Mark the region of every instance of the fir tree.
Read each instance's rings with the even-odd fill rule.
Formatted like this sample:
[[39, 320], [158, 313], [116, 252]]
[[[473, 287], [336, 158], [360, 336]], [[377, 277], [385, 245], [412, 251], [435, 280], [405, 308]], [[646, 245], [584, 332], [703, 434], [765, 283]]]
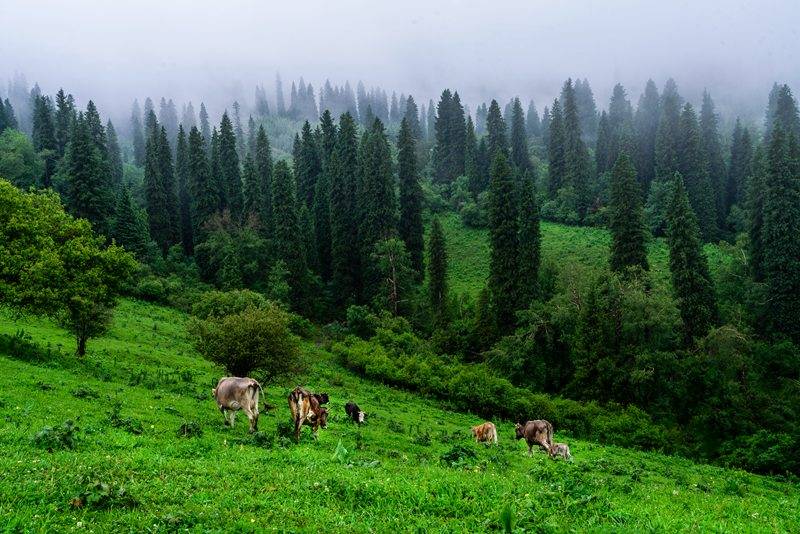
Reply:
[[139, 106], [138, 100], [134, 100], [131, 113], [130, 125], [131, 129], [131, 139], [133, 147], [133, 154], [134, 164], [140, 167], [144, 165], [145, 159], [145, 137], [142, 124], [141, 112]]
[[432, 99], [430, 99], [428, 105], [427, 113], [426, 118], [426, 138], [428, 142], [435, 142], [435, 134], [436, 130], [435, 126], [436, 122], [436, 111]]
[[717, 227], [722, 228], [725, 224], [725, 200], [724, 189], [727, 172], [722, 150], [718, 127], [719, 120], [715, 110], [714, 102], [708, 92], [704, 91], [700, 117], [700, 128], [702, 145], [707, 160], [710, 185], [712, 190]]
[[415, 140], [419, 141], [423, 141], [422, 129], [420, 123], [420, 117], [418, 108], [413, 96], [409, 95], [406, 102], [404, 117], [408, 124], [412, 135]]
[[423, 195], [416, 166], [415, 141], [409, 122], [404, 118], [401, 122], [397, 145], [398, 151], [398, 170], [400, 215], [398, 229], [400, 238], [404, 241], [410, 259], [411, 267], [414, 271], [417, 281], [421, 280], [423, 272], [423, 242], [422, 205]]
[[273, 219], [272, 210], [272, 204], [271, 179], [273, 168], [271, 149], [268, 138], [262, 125], [260, 126], [256, 137], [255, 165], [260, 183], [260, 189], [262, 196], [262, 202], [259, 206], [258, 214], [261, 221], [261, 225], [264, 235], [269, 236], [270, 232], [269, 230]]
[[240, 162], [244, 160], [246, 149], [244, 136], [244, 132], [241, 119], [240, 108], [238, 101], [234, 101], [232, 106], [233, 110], [233, 121], [235, 140], [236, 153]]
[[680, 173], [675, 173], [673, 191], [667, 214], [667, 241], [669, 249], [669, 266], [671, 274], [673, 291], [683, 321], [685, 337], [688, 343], [695, 338], [704, 336], [716, 321], [717, 311], [713, 283], [710, 277], [706, 257], [703, 251], [697, 220], [692, 209]]
[[523, 173], [530, 171], [532, 167], [532, 163], [528, 154], [528, 147], [524, 113], [519, 98], [514, 98], [511, 111], [511, 133], [510, 137], [511, 143], [511, 159], [513, 164], [518, 172]]
[[84, 115], [80, 113], [74, 122], [63, 165], [66, 183], [66, 203], [71, 213], [76, 217], [88, 219], [98, 234], [107, 235], [109, 219], [114, 209], [114, 198], [110, 189], [103, 157], [92, 138], [91, 131]]
[[566, 177], [566, 159], [565, 150], [566, 142], [560, 102], [555, 99], [550, 114], [550, 120], [548, 130], [548, 159], [549, 163], [548, 172], [548, 198], [554, 199], [561, 188], [565, 185]]
[[464, 119], [464, 111], [459, 98], [458, 93], [452, 94], [448, 88], [442, 94], [437, 109], [437, 114], [434, 127], [435, 131], [435, 142], [433, 155], [434, 173], [434, 180], [443, 184], [450, 184], [459, 176], [463, 174], [464, 168], [464, 144], [465, 140]]
[[325, 110], [320, 119], [318, 142], [317, 143], [320, 155], [320, 169], [326, 169], [334, 149], [336, 140], [336, 128], [330, 110]]
[[170, 146], [166, 129], [162, 126], [160, 130], [160, 140], [158, 144], [159, 152], [160, 177], [164, 194], [169, 224], [169, 229], [168, 240], [166, 244], [167, 248], [172, 245], [178, 243], [180, 239], [180, 207], [178, 199], [178, 191], [172, 155], [173, 153]]
[[536, 196], [535, 181], [532, 170], [523, 177], [521, 188], [518, 257], [519, 265], [518, 274], [520, 297], [520, 303], [523, 307], [528, 306], [538, 293], [538, 283], [541, 252], [540, 214]]
[[218, 190], [210, 175], [209, 166], [206, 155], [207, 151], [204, 138], [197, 128], [191, 128], [188, 139], [188, 188], [191, 200], [191, 218], [194, 225], [193, 232], [196, 242], [200, 242], [205, 235], [204, 225], [219, 208]]
[[526, 129], [528, 137], [537, 137], [541, 136], [541, 122], [533, 100], [530, 100], [526, 116]]
[[475, 130], [471, 117], [467, 116], [466, 125], [465, 148], [465, 173], [469, 190], [473, 198], [477, 199], [478, 195], [486, 189], [487, 184], [480, 165], [479, 158], [479, 148]]
[[649, 270], [646, 247], [646, 237], [641, 193], [636, 178], [636, 173], [630, 158], [626, 153], [622, 153], [617, 160], [612, 170], [610, 184], [609, 228], [612, 235], [610, 262], [611, 270], [623, 273], [630, 267], [638, 267], [645, 271]]
[[237, 147], [237, 139], [231, 121], [226, 111], [222, 117], [219, 133], [219, 178], [224, 185], [227, 201], [226, 206], [236, 219], [241, 215], [243, 203], [242, 196], [242, 185]]
[[87, 105], [87, 108], [84, 117], [91, 136], [104, 161], [106, 161], [107, 149], [107, 140], [105, 131], [98, 111], [94, 103], [90, 100]]
[[654, 154], [654, 178], [659, 179], [665, 179], [669, 180], [678, 169], [680, 152], [678, 145], [680, 137], [681, 100], [674, 80], [669, 79], [666, 84], [661, 99], [659, 110], [659, 120], [655, 139]]
[[273, 217], [272, 225], [273, 247], [276, 260], [283, 261], [288, 272], [287, 279], [290, 290], [290, 301], [293, 309], [299, 310], [305, 302], [306, 286], [308, 280], [306, 259], [301, 232], [298, 209], [298, 204], [295, 194], [294, 179], [288, 166], [285, 161], [279, 161], [274, 165], [272, 184], [272, 195]]
[[14, 109], [11, 103], [7, 97], [4, 103], [4, 129], [8, 128], [13, 129], [18, 129], [19, 125], [18, 121], [16, 117]]
[[716, 238], [718, 233], [714, 191], [708, 173], [708, 161], [703, 148], [700, 130], [696, 115], [691, 105], [687, 103], [684, 108], [680, 118], [677, 148], [678, 152], [678, 170], [681, 174], [687, 189], [691, 205], [697, 218], [703, 241], [712, 241]]
[[321, 173], [315, 185], [313, 213], [313, 219], [315, 251], [316, 255], [314, 264], [316, 265], [318, 272], [323, 281], [328, 282], [331, 278], [331, 248], [330, 193], [329, 171], [327, 170]]
[[565, 171], [564, 178], [566, 183], [574, 188], [577, 201], [577, 210], [579, 218], [583, 220], [587, 212], [590, 203], [588, 185], [590, 169], [589, 155], [581, 135], [580, 118], [575, 92], [572, 86], [571, 80], [567, 80], [562, 91], [564, 102], [563, 119], [564, 129], [564, 144]]
[[519, 281], [518, 277], [519, 253], [516, 189], [511, 169], [504, 154], [499, 151], [492, 164], [489, 194], [489, 218], [491, 250], [489, 284], [493, 299], [496, 323], [502, 332], [512, 331], [515, 324], [515, 314], [519, 297]]
[[297, 151], [294, 157], [294, 163], [295, 171], [298, 187], [298, 198], [308, 207], [313, 206], [313, 198], [316, 182], [321, 171], [320, 150], [317, 145], [317, 141], [311, 129], [309, 122], [305, 121], [301, 131], [301, 137], [297, 146]]
[[428, 244], [428, 290], [429, 300], [434, 319], [434, 323], [438, 326], [443, 325], [447, 320], [448, 290], [447, 278], [448, 262], [445, 239], [442, 227], [438, 217], [434, 217], [431, 226]]
[[502, 153], [507, 159], [509, 155], [506, 129], [506, 125], [501, 113], [499, 106], [495, 99], [492, 101], [488, 109], [486, 121], [487, 142], [488, 158], [490, 162], [494, 162], [498, 153]]
[[263, 204], [263, 194], [260, 181], [252, 154], [247, 154], [244, 159], [243, 172], [243, 220], [247, 220], [253, 217], [259, 217], [261, 208]]
[[212, 131], [209, 146], [209, 168], [210, 178], [216, 190], [217, 206], [217, 210], [221, 212], [229, 208], [227, 185], [221, 170], [220, 142], [218, 133], [215, 126]]
[[[63, 157], [67, 147], [72, 124], [75, 119], [75, 111], [74, 96], [65, 94], [64, 90], [60, 89], [56, 95], [55, 103], [56, 105], [54, 121], [54, 125], [57, 153], [59, 157]], [[1, 132], [3, 127], [0, 127]]]
[[176, 164], [175, 169], [177, 177], [178, 200], [179, 206], [179, 235], [184, 253], [188, 256], [192, 256], [194, 249], [194, 224], [192, 220], [192, 206], [189, 186], [191, 182], [189, 144], [182, 124], [179, 127], [176, 146]]
[[279, 73], [276, 73], [275, 89], [276, 93], [276, 111], [279, 116], [286, 116], [286, 109], [283, 91], [282, 86], [282, 82]]
[[116, 189], [122, 184], [123, 178], [123, 167], [122, 156], [116, 131], [110, 119], [106, 125], [107, 147], [107, 159], [110, 171], [110, 175], [112, 186]]
[[313, 220], [309, 209], [303, 202], [298, 201], [299, 208], [298, 215], [302, 247], [305, 257], [305, 261], [308, 268], [312, 271], [319, 272], [319, 267], [317, 263], [315, 236], [315, 230]]
[[55, 134], [52, 105], [49, 98], [44, 96], [39, 95], [34, 98], [33, 103], [33, 115], [32, 119], [33, 123], [32, 140], [35, 149], [44, 162], [44, 167], [42, 177], [42, 185], [46, 188], [50, 187], [52, 183], [52, 176], [55, 174], [58, 155], [58, 149]]
[[753, 171], [748, 184], [747, 197], [749, 250], [751, 270], [754, 280], [758, 282], [764, 282], [764, 261], [765, 257], [764, 242], [764, 202], [766, 191], [766, 181], [767, 165], [765, 151], [763, 145], [759, 145], [754, 153], [753, 162]]
[[793, 111], [794, 115], [783, 112], [780, 101], [769, 141], [763, 205], [763, 269], [766, 286], [766, 295], [768, 323], [772, 331], [787, 336], [796, 342], [800, 341], [800, 257], [800, 147], [791, 122], [797, 118], [797, 110]]
[[111, 234], [116, 243], [132, 253], [141, 261], [150, 260], [150, 241], [145, 216], [135, 204], [131, 196], [129, 188], [125, 185], [122, 189], [117, 200], [113, 225], [111, 230]]
[[171, 216], [168, 209], [167, 193], [164, 188], [164, 181], [162, 175], [163, 169], [161, 163], [161, 138], [157, 123], [148, 133], [144, 171], [144, 182], [146, 209], [148, 217], [149, 233], [151, 237], [161, 249], [162, 253], [166, 254], [172, 239]]
[[609, 162], [611, 150], [612, 138], [611, 128], [609, 124], [607, 112], [603, 111], [601, 114], [598, 125], [597, 140], [595, 150], [595, 165], [597, 174], [599, 175], [605, 172], [609, 169]]
[[[199, 114], [200, 129], [200, 133], [202, 136], [205, 143], [210, 143], [211, 139], [211, 130], [209, 116], [205, 106], [203, 102], [201, 102]], [[207, 147], [210, 149], [210, 146]]]
[[753, 148], [748, 129], [742, 126], [738, 118], [733, 133], [730, 154], [730, 162], [725, 190], [725, 203], [723, 212], [726, 219], [729, 214], [732, 206], [740, 204], [746, 192], [746, 180], [750, 176], [752, 169]]

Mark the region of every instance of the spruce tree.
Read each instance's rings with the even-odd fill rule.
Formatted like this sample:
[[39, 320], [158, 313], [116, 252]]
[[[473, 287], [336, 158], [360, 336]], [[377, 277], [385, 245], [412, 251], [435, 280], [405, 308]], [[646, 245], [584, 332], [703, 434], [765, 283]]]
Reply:
[[271, 225], [273, 219], [272, 210], [272, 204], [271, 179], [273, 168], [271, 149], [264, 127], [260, 125], [256, 138], [255, 164], [260, 184], [260, 188], [263, 200], [259, 208], [259, 215], [264, 236], [269, 236]]
[[669, 180], [678, 169], [680, 150], [678, 145], [680, 136], [681, 99], [674, 80], [669, 79], [666, 84], [661, 99], [659, 109], [659, 120], [656, 134], [654, 150], [654, 175], [656, 179], [664, 179]]
[[131, 139], [133, 147], [133, 156], [134, 164], [140, 167], [144, 165], [145, 159], [145, 135], [143, 130], [141, 113], [138, 100], [134, 100], [131, 113], [130, 125], [131, 131]]
[[438, 217], [433, 217], [428, 244], [428, 294], [435, 325], [442, 326], [447, 320], [448, 291], [447, 276], [448, 262], [445, 239], [441, 223]]
[[465, 174], [467, 178], [467, 186], [473, 198], [477, 199], [478, 195], [486, 189], [486, 181], [481, 171], [479, 159], [479, 148], [475, 130], [472, 118], [468, 116], [466, 123], [465, 148]]
[[532, 169], [522, 177], [519, 222], [518, 274], [520, 297], [520, 305], [524, 307], [528, 306], [538, 293], [538, 283], [541, 254], [540, 214], [536, 195], [534, 175]]
[[210, 123], [209, 116], [205, 106], [203, 102], [201, 102], [199, 114], [200, 129], [199, 131], [202, 136], [204, 141], [207, 145], [207, 149], [210, 150], [211, 133], [211, 128]]
[[492, 164], [489, 194], [489, 219], [491, 252], [490, 265], [489, 286], [492, 294], [496, 323], [502, 332], [510, 332], [516, 324], [515, 313], [519, 299], [519, 248], [516, 188], [511, 169], [503, 152], [499, 151]]
[[678, 170], [681, 174], [687, 189], [691, 205], [697, 218], [703, 240], [708, 242], [716, 239], [718, 234], [715, 197], [708, 171], [708, 161], [703, 147], [699, 124], [695, 113], [691, 105], [687, 103], [684, 108], [680, 118], [677, 145]]
[[55, 135], [53, 111], [51, 102], [49, 98], [40, 95], [33, 98], [33, 124], [32, 139], [34, 148], [44, 162], [44, 166], [42, 178], [42, 186], [46, 188], [50, 187], [52, 183], [52, 177], [55, 173], [58, 156], [58, 149]]
[[416, 166], [416, 155], [415, 140], [409, 122], [404, 118], [401, 122], [397, 145], [398, 158], [399, 203], [400, 213], [398, 228], [400, 238], [404, 241], [416, 279], [421, 280], [423, 273], [423, 253], [424, 243], [423, 239], [422, 206], [423, 195]]
[[7, 97], [4, 102], [4, 129], [8, 128], [13, 129], [18, 129], [19, 125], [18, 121], [17, 121], [14, 109], [11, 103]]
[[331, 278], [331, 250], [330, 191], [329, 170], [325, 170], [320, 175], [315, 185], [313, 213], [313, 219], [315, 251], [315, 264], [319, 274], [323, 281], [328, 282]]
[[[65, 153], [69, 140], [69, 136], [72, 124], [75, 119], [75, 112], [74, 97], [65, 93], [61, 88], [56, 95], [55, 104], [56, 106], [54, 120], [54, 126], [57, 150], [58, 157], [62, 157]], [[3, 127], [0, 127], [1, 132]]]
[[332, 155], [329, 170], [330, 184], [330, 207], [332, 292], [337, 306], [341, 309], [356, 301], [361, 268], [358, 247], [358, 218], [356, 214], [356, 179], [358, 168], [356, 129], [355, 120], [348, 112], [340, 117], [335, 148]]
[[116, 204], [115, 213], [111, 234], [116, 243], [132, 253], [141, 261], [150, 260], [149, 248], [150, 240], [144, 214], [142, 214], [132, 199], [128, 185], [122, 187]]
[[511, 146], [511, 160], [517, 171], [522, 174], [531, 170], [532, 166], [528, 151], [527, 135], [525, 125], [525, 116], [519, 98], [514, 98], [511, 111], [511, 132], [510, 136]]
[[160, 247], [162, 254], [166, 254], [172, 238], [171, 218], [168, 208], [167, 193], [164, 188], [164, 181], [162, 177], [163, 170], [160, 157], [162, 152], [160, 145], [161, 139], [158, 125], [156, 123], [148, 133], [146, 144], [146, 153], [144, 171], [144, 188], [146, 208], [148, 218], [149, 232], [152, 239]]
[[204, 138], [197, 128], [191, 128], [188, 139], [188, 188], [191, 200], [191, 217], [193, 224], [193, 232], [196, 242], [201, 242], [205, 236], [204, 225], [219, 208], [218, 190], [210, 175], [209, 164], [206, 156], [207, 152]]
[[723, 155], [718, 126], [719, 119], [715, 111], [715, 105], [708, 92], [704, 90], [700, 118], [700, 128], [702, 145], [707, 160], [710, 185], [712, 190], [717, 227], [722, 228], [725, 224], [725, 200], [724, 189], [727, 170]]
[[565, 185], [566, 179], [566, 157], [565, 153], [566, 143], [563, 120], [560, 103], [558, 100], [555, 100], [550, 113], [551, 118], [549, 123], [548, 132], [548, 159], [549, 163], [548, 172], [548, 198], [554, 199], [561, 188]]
[[622, 153], [617, 160], [611, 173], [610, 186], [609, 227], [612, 237], [610, 264], [612, 270], [624, 274], [629, 267], [638, 267], [645, 271], [649, 270], [646, 247], [646, 237], [641, 192], [636, 179], [636, 173], [630, 158], [626, 153]]
[[747, 198], [749, 250], [751, 271], [755, 282], [763, 282], [765, 277], [764, 268], [765, 259], [764, 240], [764, 203], [766, 192], [767, 157], [763, 145], [759, 145], [754, 152], [752, 174], [748, 182]]
[[598, 124], [597, 142], [595, 148], [595, 166], [597, 174], [600, 175], [609, 170], [609, 162], [611, 150], [612, 138], [612, 134], [607, 114], [604, 110], [601, 114]]
[[449, 89], [445, 89], [442, 94], [437, 109], [437, 114], [434, 127], [435, 131], [435, 142], [433, 154], [434, 178], [436, 182], [448, 185], [464, 172], [464, 144], [465, 140], [464, 119], [464, 111], [458, 93], [452, 94]]
[[326, 109], [321, 116], [319, 129], [320, 133], [317, 143], [320, 155], [320, 169], [326, 169], [334, 149], [336, 140], [336, 127], [330, 111]]
[[160, 176], [164, 193], [169, 224], [169, 230], [168, 239], [166, 246], [168, 247], [179, 242], [180, 238], [180, 208], [178, 198], [178, 191], [172, 155], [173, 153], [168, 140], [168, 135], [165, 128], [161, 125], [160, 134], [160, 140], [158, 144], [159, 152], [159, 156]]
[[114, 189], [118, 189], [123, 180], [123, 167], [122, 156], [118, 138], [116, 131], [110, 119], [106, 124], [107, 147], [107, 158], [110, 171], [111, 182]]
[[87, 103], [87, 108], [84, 117], [92, 138], [104, 161], [106, 161], [107, 151], [107, 140], [105, 131], [98, 111], [92, 100]]
[[279, 161], [274, 165], [272, 184], [272, 195], [273, 217], [272, 225], [273, 247], [275, 259], [283, 262], [288, 272], [287, 279], [290, 290], [290, 302], [294, 310], [299, 310], [304, 305], [308, 279], [306, 259], [303, 243], [297, 206], [298, 202], [295, 194], [294, 179], [288, 166], [285, 161]]
[[248, 153], [245, 157], [242, 174], [243, 178], [243, 220], [248, 220], [255, 217], [260, 219], [261, 209], [263, 202], [263, 194], [261, 184], [252, 154]]
[[710, 277], [706, 257], [703, 251], [698, 224], [680, 174], [675, 173], [673, 191], [667, 213], [667, 241], [669, 249], [669, 266], [671, 274], [673, 291], [684, 326], [685, 339], [688, 343], [695, 338], [704, 336], [715, 323], [717, 316], [716, 300], [713, 283]]
[[237, 147], [237, 139], [231, 121], [226, 111], [222, 117], [220, 125], [218, 146], [219, 152], [219, 177], [225, 189], [226, 197], [226, 206], [235, 218], [239, 218], [242, 212], [243, 201], [242, 196], [242, 185]]
[[98, 234], [107, 235], [109, 218], [113, 213], [115, 200], [109, 186], [104, 159], [92, 138], [88, 123], [84, 115], [80, 113], [74, 122], [63, 166], [66, 180], [66, 203], [71, 214], [76, 217], [88, 219]]
[[488, 158], [491, 165], [495, 161], [497, 154], [502, 153], [508, 159], [509, 153], [506, 129], [506, 125], [498, 104], [496, 100], [492, 100], [487, 113], [486, 124]]
[[192, 218], [192, 201], [190, 193], [191, 174], [190, 173], [190, 159], [189, 146], [183, 125], [179, 125], [176, 147], [176, 164], [175, 169], [177, 177], [178, 200], [179, 206], [179, 235], [184, 253], [188, 256], [192, 256], [194, 249], [194, 224]]
[[526, 129], [528, 137], [537, 137], [541, 136], [541, 122], [533, 100], [530, 100], [526, 116]]
[[299, 208], [298, 215], [302, 245], [302, 249], [304, 253], [307, 267], [314, 272], [319, 272], [319, 267], [317, 260], [314, 224], [310, 210], [302, 201], [298, 200], [298, 204]]
[[418, 141], [423, 141], [422, 129], [420, 123], [420, 118], [419, 111], [413, 96], [409, 95], [406, 102], [404, 117], [408, 123], [413, 138]]
[[321, 171], [320, 149], [317, 145], [317, 140], [311, 129], [309, 122], [307, 120], [303, 125], [297, 151], [294, 157], [294, 165], [296, 178], [298, 186], [298, 198], [308, 207], [313, 206], [313, 198], [316, 182]]
[[733, 205], [739, 205], [745, 196], [746, 188], [746, 180], [750, 176], [752, 168], [753, 148], [748, 128], [742, 126], [738, 117], [732, 136], [732, 142], [730, 152], [730, 162], [724, 195], [725, 201], [723, 215], [727, 218]]
[[796, 342], [800, 341], [800, 265], [800, 147], [791, 122], [798, 113], [781, 115], [782, 110], [780, 101], [769, 141], [763, 205], [763, 269], [766, 286], [766, 295], [768, 323], [772, 331], [787, 336]]
[[589, 155], [581, 134], [580, 116], [574, 89], [570, 80], [568, 79], [562, 92], [564, 103], [563, 117], [564, 133], [565, 182], [574, 188], [577, 202], [577, 210], [579, 218], [583, 220], [586, 215], [590, 203], [589, 192], [589, 178], [590, 168]]

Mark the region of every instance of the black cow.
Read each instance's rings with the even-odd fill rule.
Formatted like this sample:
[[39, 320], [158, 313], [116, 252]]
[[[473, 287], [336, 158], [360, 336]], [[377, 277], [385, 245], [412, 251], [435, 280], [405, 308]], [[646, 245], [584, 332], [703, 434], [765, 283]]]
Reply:
[[363, 423], [365, 418], [365, 414], [354, 402], [350, 401], [345, 406], [345, 410], [349, 418], [350, 418], [359, 425]]

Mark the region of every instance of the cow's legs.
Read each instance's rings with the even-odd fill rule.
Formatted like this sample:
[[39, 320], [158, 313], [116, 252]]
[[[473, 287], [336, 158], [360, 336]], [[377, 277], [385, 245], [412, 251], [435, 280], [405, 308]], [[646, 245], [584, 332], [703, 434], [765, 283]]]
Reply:
[[302, 422], [298, 417], [295, 421], [295, 439], [297, 443], [299, 443], [301, 430], [302, 428]]
[[244, 410], [249, 422], [249, 432], [255, 432], [257, 429], [258, 411], [251, 406], [243, 408]]
[[223, 416], [224, 420], [224, 426], [229, 426], [228, 414], [226, 409], [224, 407], [220, 407], [220, 410]]
[[528, 444], [529, 451], [528, 452], [528, 456], [531, 457], [532, 455], [532, 444]]
[[229, 417], [230, 427], [234, 427], [235, 420], [236, 416], [237, 410], [230, 410], [229, 413]]

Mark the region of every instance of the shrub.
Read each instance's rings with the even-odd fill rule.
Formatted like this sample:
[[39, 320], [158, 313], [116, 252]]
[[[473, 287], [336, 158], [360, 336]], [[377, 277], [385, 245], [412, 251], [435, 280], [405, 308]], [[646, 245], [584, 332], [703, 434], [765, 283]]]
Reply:
[[137, 502], [127, 491], [124, 486], [112, 483], [108, 483], [97, 481], [93, 481], [79, 494], [71, 500], [71, 505], [76, 508], [80, 508], [85, 507], [98, 510], [113, 508], [128, 508], [136, 506]]
[[214, 290], [206, 292], [201, 295], [199, 299], [192, 307], [192, 314], [199, 319], [220, 318], [225, 316], [239, 313], [244, 311], [248, 308], [263, 308], [267, 307], [268, 303], [267, 299], [262, 295], [256, 292], [245, 289], [243, 290], [221, 291]]
[[474, 461], [477, 457], [475, 450], [460, 444], [456, 444], [450, 449], [441, 455], [440, 460], [446, 465], [450, 467], [468, 467], [470, 461]]
[[143, 426], [141, 422], [130, 417], [122, 417], [121, 412], [122, 402], [116, 401], [112, 406], [111, 410], [108, 414], [108, 420], [112, 427], [121, 429], [135, 435], [139, 435], [143, 433]]
[[44, 426], [33, 438], [33, 444], [39, 447], [52, 451], [58, 449], [74, 449], [77, 443], [79, 428], [75, 426], [73, 420], [67, 420], [59, 427]]
[[277, 305], [269, 303], [262, 308], [250, 307], [240, 312], [202, 320], [195, 318], [189, 322], [188, 329], [193, 338], [196, 350], [206, 358], [225, 367], [228, 372], [235, 376], [247, 376], [252, 371], [257, 369], [271, 378], [294, 371], [299, 371], [302, 366], [301, 355], [297, 339], [289, 330], [289, 314]]
[[347, 320], [347, 326], [352, 333], [362, 338], [366, 339], [373, 336], [378, 325], [378, 318], [365, 306], [361, 306], [351, 305], [347, 310], [346, 314]]

